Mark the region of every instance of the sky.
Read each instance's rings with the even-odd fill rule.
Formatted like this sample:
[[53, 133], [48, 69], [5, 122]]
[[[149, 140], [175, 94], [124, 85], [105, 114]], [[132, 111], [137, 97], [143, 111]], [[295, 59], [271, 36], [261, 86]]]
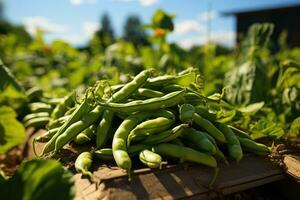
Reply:
[[124, 23], [127, 16], [133, 14], [139, 16], [143, 23], [149, 23], [152, 15], [159, 8], [176, 15], [175, 20], [175, 31], [169, 36], [168, 40], [177, 43], [183, 47], [188, 48], [197, 44], [204, 44], [208, 39], [208, 34], [210, 39], [216, 42], [230, 47], [234, 45], [235, 39], [235, 20], [234, 16], [225, 16], [221, 14], [225, 12], [283, 6], [289, 4], [300, 4], [300, 0], [4, 0], [5, 14], [6, 19], [16, 24], [23, 24], [28, 32], [33, 35], [37, 29], [39, 27], [47, 31], [45, 36], [48, 43], [57, 38], [63, 39], [75, 46], [81, 46], [87, 43], [94, 33], [99, 27], [100, 16], [105, 12], [109, 14], [115, 32], [118, 36], [122, 35]]

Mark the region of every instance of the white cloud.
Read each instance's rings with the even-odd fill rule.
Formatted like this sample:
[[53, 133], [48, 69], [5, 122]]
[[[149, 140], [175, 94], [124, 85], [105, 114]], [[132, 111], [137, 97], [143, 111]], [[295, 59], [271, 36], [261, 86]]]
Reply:
[[78, 46], [83, 45], [86, 41], [86, 39], [84, 35], [82, 34], [65, 34], [60, 37], [58, 37], [58, 38], [63, 40], [73, 45]]
[[94, 4], [98, 1], [96, 0], [70, 0], [70, 3], [73, 5], [78, 6], [84, 4]]
[[[220, 44], [229, 47], [233, 47], [235, 43], [235, 32], [225, 31], [218, 31], [220, 32], [215, 32], [211, 33], [210, 38], [210, 40], [218, 44]], [[188, 49], [195, 45], [202, 45], [208, 42], [208, 40], [207, 35], [203, 34], [193, 37], [179, 41], [178, 44], [184, 48]]]
[[143, 6], [151, 6], [155, 4], [159, 3], [159, 0], [139, 0], [140, 4]]
[[213, 11], [204, 12], [200, 14], [199, 14], [198, 18], [203, 21], [206, 21], [211, 20], [219, 16], [219, 13], [217, 11], [211, 10]]
[[84, 33], [88, 38], [92, 38], [92, 37], [94, 34], [99, 28], [99, 23], [97, 22], [91, 21], [87, 21], [83, 23], [83, 27]]
[[177, 35], [183, 35], [192, 32], [202, 32], [206, 30], [206, 27], [198, 22], [194, 20], [187, 20], [175, 24], [175, 29], [174, 34]]
[[64, 33], [68, 31], [69, 29], [70, 28], [66, 25], [54, 23], [50, 20], [47, 18], [40, 16], [33, 16], [31, 17], [26, 17], [23, 19], [23, 23], [27, 32], [28, 32], [32, 35], [34, 35], [38, 29], [40, 29], [46, 32], [55, 33]]

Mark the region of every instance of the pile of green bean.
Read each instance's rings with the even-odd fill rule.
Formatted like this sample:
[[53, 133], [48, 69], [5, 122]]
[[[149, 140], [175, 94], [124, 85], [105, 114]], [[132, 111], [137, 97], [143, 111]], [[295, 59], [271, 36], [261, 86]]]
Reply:
[[93, 92], [87, 92], [85, 98], [79, 105], [75, 104], [71, 94], [58, 104], [52, 113], [50, 122], [48, 126], [49, 130], [42, 136], [36, 138], [33, 142], [46, 142], [41, 155], [57, 152], [68, 144], [83, 145], [83, 144], [91, 146], [90, 152], [84, 152], [79, 155], [75, 163], [76, 170], [84, 174], [92, 176], [88, 171], [93, 159], [97, 158], [101, 160], [114, 160], [117, 166], [127, 171], [129, 176], [132, 168], [132, 157], [137, 156], [144, 165], [150, 168], [162, 168], [169, 158], [177, 160], [181, 163], [186, 161], [197, 163], [211, 167], [218, 171], [218, 162], [223, 162], [227, 164], [227, 157], [238, 162], [242, 159], [244, 151], [254, 153], [258, 155], [266, 155], [270, 152], [267, 146], [255, 142], [244, 132], [228, 125], [216, 122], [205, 106], [210, 99], [202, 95], [200, 91], [199, 73], [195, 70], [189, 69], [176, 75], [153, 76], [154, 72], [151, 68], [141, 72], [126, 84], [108, 86], [110, 95], [103, 95], [104, 88], [94, 87]]

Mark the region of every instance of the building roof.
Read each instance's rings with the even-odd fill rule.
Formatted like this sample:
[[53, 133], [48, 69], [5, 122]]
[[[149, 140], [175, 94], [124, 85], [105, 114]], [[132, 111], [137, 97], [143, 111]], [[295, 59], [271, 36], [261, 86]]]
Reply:
[[221, 14], [227, 16], [230, 15], [247, 15], [258, 14], [263, 12], [264, 13], [274, 13], [281, 12], [279, 13], [286, 12], [296, 11], [300, 12], [300, 3], [298, 4], [293, 4], [281, 6], [272, 7], [264, 8], [258, 8], [250, 9], [238, 10], [226, 12], [225, 12]]

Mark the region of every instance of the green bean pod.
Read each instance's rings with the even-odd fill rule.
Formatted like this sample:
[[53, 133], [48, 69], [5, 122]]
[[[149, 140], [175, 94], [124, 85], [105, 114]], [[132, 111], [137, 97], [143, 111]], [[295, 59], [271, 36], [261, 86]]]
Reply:
[[183, 131], [182, 138], [190, 142], [191, 143], [193, 143], [196, 148], [196, 149], [204, 151], [212, 154], [216, 154], [216, 150], [215, 146], [206, 136], [203, 132], [195, 130], [196, 129], [190, 128], [188, 128]]
[[51, 112], [51, 120], [54, 120], [59, 118], [63, 116], [67, 110], [75, 105], [74, 98], [74, 92], [71, 93], [64, 98], [63, 101], [56, 105], [55, 109], [54, 107], [52, 114]]
[[146, 136], [158, 133], [166, 130], [174, 123], [175, 119], [175, 116], [173, 115], [174, 117], [170, 118], [162, 117], [156, 117], [158, 118], [148, 120], [143, 122], [134, 128], [130, 133], [128, 137], [127, 144], [129, 146], [131, 142], [131, 141], [135, 141], [138, 139], [144, 139], [145, 137]]
[[[113, 153], [112, 149], [110, 148], [103, 148], [105, 149], [96, 150], [94, 153], [95, 156], [103, 160], [114, 160]], [[140, 151], [144, 150], [145, 149], [150, 149], [151, 147], [147, 145], [141, 144], [136, 144], [127, 148], [127, 151], [130, 157], [132, 157], [138, 155]]]
[[200, 152], [188, 147], [185, 147], [173, 144], [166, 143], [162, 143], [155, 146], [152, 148], [153, 152], [157, 153], [164, 156], [170, 156], [168, 157], [178, 158], [181, 162], [188, 161], [197, 163], [205, 165], [211, 167], [215, 168], [217, 167], [217, 163], [214, 157], [208, 154]]
[[226, 139], [227, 143], [226, 143], [228, 150], [229, 156], [238, 162], [242, 159], [243, 155], [243, 153], [239, 140], [235, 134], [233, 132], [228, 126], [224, 124], [218, 123], [217, 126], [219, 130], [223, 133]]
[[65, 130], [62, 134], [58, 136], [55, 142], [55, 151], [59, 150], [60, 149], [65, 145], [73, 140], [76, 136], [87, 128], [97, 120], [101, 115], [101, 112], [104, 110], [100, 107], [97, 107], [91, 111], [85, 115], [84, 114], [83, 118], [78, 121], [74, 123]]
[[77, 158], [75, 162], [75, 168], [77, 172], [81, 173], [86, 176], [87, 176], [92, 180], [93, 180], [93, 176], [89, 169], [91, 167], [92, 163], [92, 153], [88, 152], [82, 152]]
[[38, 156], [36, 152], [36, 150], [35, 146], [36, 142], [46, 142], [50, 140], [56, 133], [59, 129], [60, 128], [56, 128], [49, 130], [42, 135], [34, 138], [32, 142], [33, 151], [36, 157], [37, 156]]
[[144, 112], [141, 112], [131, 115], [124, 120], [116, 131], [114, 135], [112, 146], [113, 154], [115, 160], [118, 166], [119, 167], [126, 170], [130, 178], [131, 160], [127, 151], [127, 147], [126, 142], [127, 144], [127, 138], [131, 130], [144, 119], [151, 115], [149, 114], [151, 113]]
[[90, 110], [90, 101], [89, 99], [85, 99], [68, 118], [66, 122], [62, 125], [57, 133], [52, 137], [50, 141], [47, 142], [43, 149], [42, 154], [43, 155], [50, 152], [55, 150], [55, 146], [57, 138], [72, 124], [80, 119], [85, 114]]
[[27, 129], [29, 127], [40, 128], [45, 127], [48, 123], [50, 119], [49, 117], [37, 117], [39, 118], [34, 118], [27, 121], [24, 125]]
[[116, 112], [123, 112], [130, 113], [138, 111], [156, 110], [162, 108], [170, 107], [176, 105], [183, 100], [184, 91], [177, 91], [168, 94], [162, 97], [153, 98], [145, 100], [138, 100], [127, 103], [103, 103], [99, 102], [100, 105], [109, 110]]
[[270, 149], [265, 145], [260, 143], [258, 143], [252, 140], [245, 138], [238, 137], [239, 140], [241, 145], [244, 150], [258, 155], [268, 155], [270, 153]]
[[232, 126], [229, 126], [229, 128], [231, 128], [235, 134], [239, 137], [251, 139], [250, 135], [243, 131]]
[[174, 138], [176, 139], [169, 141], [169, 143], [177, 145], [184, 146], [183, 142], [178, 138]]
[[[152, 74], [154, 70], [153, 69], [149, 69], [143, 71], [136, 76], [132, 81], [125, 85], [119, 90], [115, 93], [112, 96], [108, 101], [109, 102], [120, 102], [125, 100], [137, 90], [145, 84], [147, 80]], [[100, 122], [96, 132], [96, 146], [97, 148], [101, 148], [106, 142], [109, 137], [108, 133], [111, 126], [111, 122], [113, 118], [113, 114], [114, 115], [112, 111], [109, 110], [104, 112], [102, 120]]]
[[199, 126], [205, 130], [219, 142], [222, 143], [226, 143], [226, 139], [223, 133], [216, 128], [211, 122], [205, 119], [196, 113], [194, 113], [194, 117], [193, 118], [195, 123]]
[[193, 72], [191, 72], [186, 74], [174, 76], [170, 75], [160, 76], [155, 78], [149, 79], [146, 85], [146, 87], [161, 87], [166, 86], [171, 84], [175, 84], [183, 86], [189, 86], [191, 83], [196, 82], [197, 78], [197, 73]]
[[63, 116], [58, 119], [52, 121], [50, 120], [47, 126], [47, 128], [52, 129], [62, 126], [68, 119], [70, 116], [68, 115], [64, 115], [66, 116]]
[[216, 150], [216, 154], [214, 155], [218, 161], [220, 161], [224, 163], [228, 166], [229, 166], [229, 163], [222, 151], [220, 150], [214, 138], [209, 134], [205, 132], [202, 132], [202, 134], [204, 134], [215, 146]]
[[176, 84], [170, 84], [172, 85], [168, 85], [162, 88], [162, 91], [165, 92], [169, 93], [170, 92], [179, 91], [184, 90], [184, 87]]
[[96, 129], [97, 126], [94, 124], [93, 124], [75, 137], [74, 142], [75, 144], [79, 144], [80, 145], [85, 143], [91, 141], [95, 134], [94, 133]]
[[42, 135], [35, 138], [33, 139], [36, 140], [36, 142], [46, 142], [50, 140], [53, 136], [59, 129], [60, 128], [53, 128], [55, 129], [51, 129], [47, 131]]
[[30, 120], [36, 118], [45, 117], [49, 117], [49, 113], [47, 112], [42, 112], [38, 113], [32, 113], [27, 115], [23, 118], [23, 122], [25, 123]]
[[130, 132], [132, 130], [142, 121], [150, 117], [153, 117], [159, 115], [164, 112], [167, 112], [164, 110], [155, 110], [157, 111], [149, 112], [138, 112], [131, 115], [124, 120], [115, 132], [112, 144], [113, 154], [115, 160], [117, 164], [120, 168], [125, 169], [128, 173], [130, 179], [131, 160], [127, 151], [127, 139]]
[[216, 114], [209, 112], [207, 108], [203, 106], [198, 106], [194, 109], [196, 109], [196, 113], [202, 117], [208, 120], [213, 122], [214, 121], [216, 120]]
[[172, 141], [183, 134], [184, 129], [185, 129], [189, 126], [186, 124], [183, 124], [179, 125], [170, 130], [165, 131], [159, 134], [152, 135], [147, 137], [143, 140], [142, 139], [141, 143], [149, 145], [155, 144]]
[[36, 113], [45, 112], [51, 113], [52, 111], [52, 109], [51, 105], [45, 103], [39, 102], [36, 102], [29, 104], [29, 108], [32, 113]]
[[103, 116], [96, 130], [96, 146], [97, 148], [101, 148], [107, 141], [109, 137], [109, 128], [110, 130], [112, 119], [113, 121], [114, 114], [113, 112], [109, 110], [106, 110], [103, 112]]
[[140, 88], [132, 95], [135, 97], [151, 98], [160, 97], [164, 96], [164, 93], [163, 93], [159, 91], [154, 90], [146, 88]]
[[191, 123], [193, 121], [193, 117], [195, 112], [195, 107], [190, 104], [182, 104], [179, 109], [179, 117], [181, 121], [181, 122], [186, 123]]
[[144, 150], [139, 153], [139, 158], [141, 162], [150, 168], [157, 168], [161, 169], [163, 164], [164, 165], [168, 163], [167, 162], [162, 160], [162, 157], [158, 154], [151, 151], [147, 149]]

